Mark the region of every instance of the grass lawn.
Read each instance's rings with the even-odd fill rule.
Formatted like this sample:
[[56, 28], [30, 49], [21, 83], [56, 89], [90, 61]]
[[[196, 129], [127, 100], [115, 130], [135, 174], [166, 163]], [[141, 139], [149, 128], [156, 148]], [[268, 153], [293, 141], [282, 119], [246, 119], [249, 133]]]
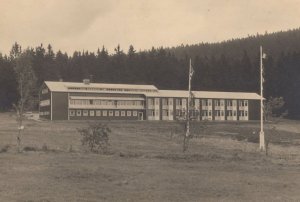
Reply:
[[[286, 121], [276, 124], [276, 131], [267, 126], [266, 133], [269, 143], [268, 157], [258, 151], [258, 144], [259, 122], [226, 122], [192, 123], [192, 132], [196, 137], [190, 140], [188, 152], [182, 154], [182, 126], [175, 122], [128, 122], [116, 121], [107, 123], [111, 128], [109, 153], [105, 155], [88, 152], [86, 148], [81, 145], [81, 138], [75, 129], [88, 125], [84, 121], [43, 121], [39, 122], [31, 120], [25, 121], [25, 128], [22, 139], [22, 147], [30, 147], [37, 150], [17, 153], [16, 142], [17, 129], [15, 119], [11, 114], [3, 113], [0, 118], [0, 201], [91, 201], [221, 201], [300, 201], [300, 122], [294, 121]], [[3, 149], [8, 147], [7, 152]]]

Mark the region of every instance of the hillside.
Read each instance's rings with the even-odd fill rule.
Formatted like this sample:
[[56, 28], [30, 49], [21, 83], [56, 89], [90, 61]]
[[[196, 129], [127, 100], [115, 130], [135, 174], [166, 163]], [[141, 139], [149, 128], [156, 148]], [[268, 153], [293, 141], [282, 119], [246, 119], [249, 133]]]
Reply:
[[251, 59], [257, 59], [259, 52], [259, 46], [262, 45], [265, 52], [275, 58], [279, 57], [282, 53], [286, 53], [299, 52], [300, 48], [300, 28], [292, 29], [292, 30], [269, 33], [266, 32], [264, 35], [250, 35], [245, 38], [233, 39], [217, 43], [203, 43], [188, 45], [183, 45], [167, 48], [167, 50], [175, 54], [175, 56], [179, 58], [183, 58], [187, 55], [193, 58], [197, 57], [211, 56], [220, 57], [223, 55], [230, 58], [240, 58], [243, 56], [243, 52], [246, 51]]

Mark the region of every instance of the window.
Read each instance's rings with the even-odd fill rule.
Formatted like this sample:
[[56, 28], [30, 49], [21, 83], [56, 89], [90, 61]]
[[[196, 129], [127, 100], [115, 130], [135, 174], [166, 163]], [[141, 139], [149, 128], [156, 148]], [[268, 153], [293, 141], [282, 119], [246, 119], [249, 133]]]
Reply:
[[45, 115], [50, 115], [50, 112], [49, 111], [46, 111], [38, 113], [42, 116]]
[[156, 98], [155, 101], [155, 105], [159, 105], [159, 98]]
[[202, 110], [202, 116], [208, 116], [208, 111], [206, 110]]
[[131, 111], [127, 111], [127, 116], [131, 116]]
[[226, 112], [227, 116], [232, 116], [232, 110], [229, 110]]
[[168, 110], [162, 110], [162, 116], [169, 116], [169, 114]]
[[184, 111], [183, 110], [181, 116], [184, 117], [186, 116], [186, 112]]
[[88, 110], [83, 110], [83, 116], [88, 116]]
[[93, 105], [93, 100], [89, 100], [89, 104], [92, 105]]
[[133, 111], [133, 116], [137, 116], [137, 111]]
[[212, 116], [212, 111], [210, 109], [208, 112], [209, 116]]
[[111, 109], [109, 112], [109, 116], [113, 116], [113, 111]]
[[195, 100], [192, 98], [190, 102], [191, 107], [194, 107], [195, 105]]
[[43, 90], [42, 88], [42, 94], [44, 94], [48, 93], [48, 88], [44, 88]]
[[227, 106], [232, 106], [233, 102], [232, 104], [232, 100], [227, 100]]
[[239, 101], [239, 106], [243, 106], [243, 102], [241, 101]]
[[233, 116], [237, 116], [237, 113], [235, 109], [233, 112]]
[[202, 104], [202, 106], [208, 106], [208, 100], [201, 100]]
[[169, 99], [169, 105], [173, 105], [173, 100], [171, 99], [173, 98]]
[[208, 106], [211, 106], [212, 104], [212, 100], [210, 98], [208, 101]]
[[220, 100], [214, 100], [215, 102], [215, 106], [220, 106]]
[[76, 110], [76, 116], [81, 116], [81, 110]]
[[149, 106], [154, 105], [154, 99], [150, 98], [148, 100], [148, 104]]
[[101, 116], [101, 111], [100, 110], [96, 110], [96, 116]]
[[177, 106], [181, 106], [182, 104], [182, 103], [181, 99], [176, 99], [176, 104]]
[[224, 102], [226, 102], [224, 100], [220, 100], [220, 106], [224, 106]]
[[69, 110], [69, 116], [75, 116], [75, 110]]
[[107, 111], [105, 109], [103, 112], [103, 116], [107, 116]]
[[239, 106], [248, 106], [248, 100], [240, 100], [239, 102]]
[[155, 116], [159, 116], [159, 111], [157, 110], [155, 110]]
[[162, 100], [162, 104], [164, 105], [168, 105], [168, 99], [164, 98]]
[[121, 116], [125, 116], [125, 111], [121, 111]]
[[94, 110], [90, 110], [90, 116], [95, 116], [95, 114]]
[[50, 104], [50, 100], [48, 99], [49, 100], [44, 100], [40, 101], [40, 106], [49, 106]]
[[94, 105], [101, 105], [101, 100], [94, 100]]
[[149, 115], [150, 116], [155, 116], [154, 110], [150, 110], [148, 111]]
[[115, 116], [119, 116], [120, 114], [120, 112], [119, 111], [115, 111]]

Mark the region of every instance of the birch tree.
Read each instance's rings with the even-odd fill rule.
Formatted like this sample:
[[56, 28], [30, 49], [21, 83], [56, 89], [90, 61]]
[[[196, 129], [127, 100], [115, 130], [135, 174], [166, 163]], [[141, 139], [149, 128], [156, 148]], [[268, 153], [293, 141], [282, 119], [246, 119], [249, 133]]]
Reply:
[[28, 49], [23, 52], [19, 51], [21, 52], [18, 54], [13, 58], [14, 62], [14, 70], [16, 75], [17, 81], [19, 98], [17, 102], [18, 103], [13, 104], [17, 114], [18, 131], [17, 140], [18, 150], [20, 153], [20, 149], [21, 141], [22, 131], [24, 128], [23, 124], [24, 114], [27, 110], [31, 108], [33, 104], [33, 94], [36, 87], [36, 77], [33, 70], [32, 65], [32, 56], [33, 54], [31, 50]]

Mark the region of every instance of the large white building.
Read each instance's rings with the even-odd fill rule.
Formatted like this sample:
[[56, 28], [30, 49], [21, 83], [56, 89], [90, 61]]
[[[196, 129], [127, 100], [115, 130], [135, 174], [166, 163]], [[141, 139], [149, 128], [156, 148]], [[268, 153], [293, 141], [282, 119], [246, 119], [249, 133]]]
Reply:
[[[56, 120], [104, 119], [113, 120], [170, 120], [185, 119], [187, 109], [188, 91], [178, 90], [159, 90], [153, 85], [108, 84], [104, 83], [91, 83], [87, 80], [81, 83], [45, 81], [40, 92], [40, 116], [47, 119]], [[189, 112], [194, 120], [221, 120], [219, 121], [259, 120], [260, 108], [260, 97], [257, 93], [235, 92], [193, 91], [192, 107]]]

